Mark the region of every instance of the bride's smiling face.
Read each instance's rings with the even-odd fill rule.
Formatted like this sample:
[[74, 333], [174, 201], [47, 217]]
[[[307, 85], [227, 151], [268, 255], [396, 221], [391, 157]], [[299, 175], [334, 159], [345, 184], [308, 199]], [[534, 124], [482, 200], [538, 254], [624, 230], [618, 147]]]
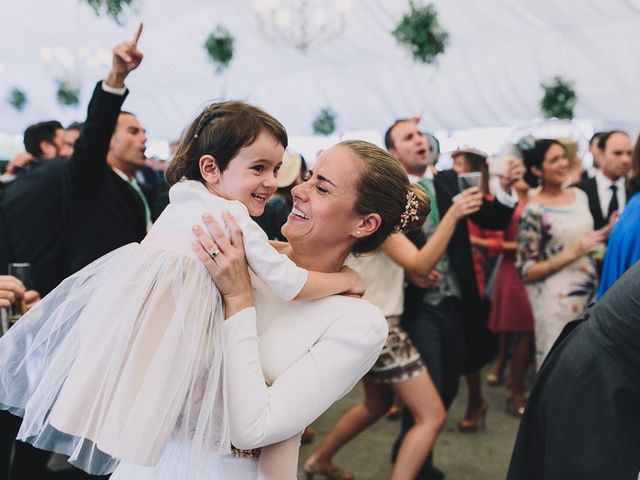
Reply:
[[293, 208], [282, 230], [283, 235], [291, 242], [303, 240], [312, 240], [318, 249], [329, 247], [350, 237], [356, 242], [355, 232], [362, 216], [357, 214], [354, 209], [357, 198], [356, 185], [363, 171], [362, 160], [346, 146], [337, 145], [323, 152], [304, 182], [292, 189]]

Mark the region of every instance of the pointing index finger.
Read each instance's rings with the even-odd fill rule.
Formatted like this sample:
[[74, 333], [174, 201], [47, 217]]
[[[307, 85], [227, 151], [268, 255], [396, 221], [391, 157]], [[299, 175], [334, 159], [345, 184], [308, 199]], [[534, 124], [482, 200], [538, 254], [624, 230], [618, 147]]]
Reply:
[[139, 25], [135, 35], [133, 39], [133, 46], [137, 46], [137, 44], [141, 35], [143, 29], [143, 25], [142, 21]]

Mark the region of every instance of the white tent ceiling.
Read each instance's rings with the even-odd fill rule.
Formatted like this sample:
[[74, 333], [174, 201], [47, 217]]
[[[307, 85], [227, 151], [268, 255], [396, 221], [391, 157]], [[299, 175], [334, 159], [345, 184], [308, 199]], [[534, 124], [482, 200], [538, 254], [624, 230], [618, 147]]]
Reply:
[[[0, 132], [19, 133], [31, 122], [55, 117], [65, 122], [82, 118], [94, 83], [108, 71], [104, 65], [92, 69], [81, 67], [73, 72], [81, 80], [82, 100], [80, 109], [61, 108], [55, 101], [55, 80], [62, 71], [53, 69], [41, 59], [42, 48], [62, 46], [71, 52], [109, 50], [116, 43], [131, 36], [139, 19], [146, 23], [140, 46], [146, 58], [128, 82], [131, 92], [124, 108], [136, 113], [154, 138], [174, 139], [206, 100], [223, 97], [250, 100], [282, 120], [291, 134], [310, 134], [312, 120], [321, 107], [330, 106], [338, 115], [338, 127], [342, 130], [373, 129], [382, 131], [396, 118], [422, 113], [424, 125], [430, 130], [509, 125], [520, 125], [539, 117], [540, 83], [560, 74], [575, 82], [578, 95], [577, 116], [590, 119], [598, 126], [637, 129], [640, 124], [640, 56], [637, 49], [640, 36], [640, 0], [434, 0], [443, 26], [450, 34], [450, 45], [437, 66], [417, 65], [389, 33], [408, 9], [405, 0], [354, 0], [344, 33], [328, 42], [312, 47], [306, 54], [263, 38], [249, 0], [137, 0], [137, 10], [128, 14], [122, 27], [108, 17], [97, 17], [83, 0], [3, 0], [0, 17], [0, 94], [2, 100], [14, 85], [27, 92], [30, 102], [23, 112], [16, 112], [4, 101], [0, 102]], [[235, 36], [235, 56], [226, 74], [218, 77], [203, 48], [204, 40], [217, 24], [223, 24]]]

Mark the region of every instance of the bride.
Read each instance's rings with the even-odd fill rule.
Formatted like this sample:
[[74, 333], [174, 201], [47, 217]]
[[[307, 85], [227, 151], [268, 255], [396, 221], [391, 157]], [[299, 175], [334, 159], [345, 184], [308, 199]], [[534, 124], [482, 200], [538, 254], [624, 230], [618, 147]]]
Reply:
[[[156, 467], [148, 467], [121, 462], [111, 480], [138, 479], [222, 478], [226, 479], [296, 479], [300, 433], [330, 406], [349, 391], [374, 363], [385, 340], [387, 330], [386, 321], [378, 309], [365, 300], [344, 296], [334, 296], [308, 302], [282, 301], [263, 283], [249, 273], [244, 256], [241, 234], [232, 218], [226, 217], [231, 233], [229, 241], [213, 220], [205, 220], [211, 236], [196, 228], [198, 255], [209, 271], [225, 301], [225, 356], [232, 444], [239, 449], [263, 448], [259, 450], [241, 450], [219, 462], [215, 455], [191, 452], [191, 442], [173, 437]], [[395, 229], [410, 228], [423, 219], [427, 209], [423, 194], [413, 190], [401, 165], [380, 148], [363, 141], [346, 141], [326, 150], [319, 159], [308, 181], [293, 189], [294, 208], [282, 231], [290, 243], [279, 245], [281, 251], [301, 267], [326, 272], [339, 271], [349, 253], [360, 253], [373, 250]], [[208, 253], [219, 249], [222, 253], [213, 260]]]

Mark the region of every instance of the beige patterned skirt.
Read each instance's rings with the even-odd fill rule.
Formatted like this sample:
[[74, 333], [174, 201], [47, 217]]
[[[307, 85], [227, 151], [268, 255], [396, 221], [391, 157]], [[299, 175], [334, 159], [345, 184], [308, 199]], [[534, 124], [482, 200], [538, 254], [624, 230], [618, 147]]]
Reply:
[[381, 353], [378, 359], [368, 374], [371, 378], [380, 383], [401, 383], [406, 381], [427, 371], [419, 353], [414, 346], [409, 337], [407, 332], [401, 327], [399, 315], [386, 317], [389, 328], [389, 334]]

